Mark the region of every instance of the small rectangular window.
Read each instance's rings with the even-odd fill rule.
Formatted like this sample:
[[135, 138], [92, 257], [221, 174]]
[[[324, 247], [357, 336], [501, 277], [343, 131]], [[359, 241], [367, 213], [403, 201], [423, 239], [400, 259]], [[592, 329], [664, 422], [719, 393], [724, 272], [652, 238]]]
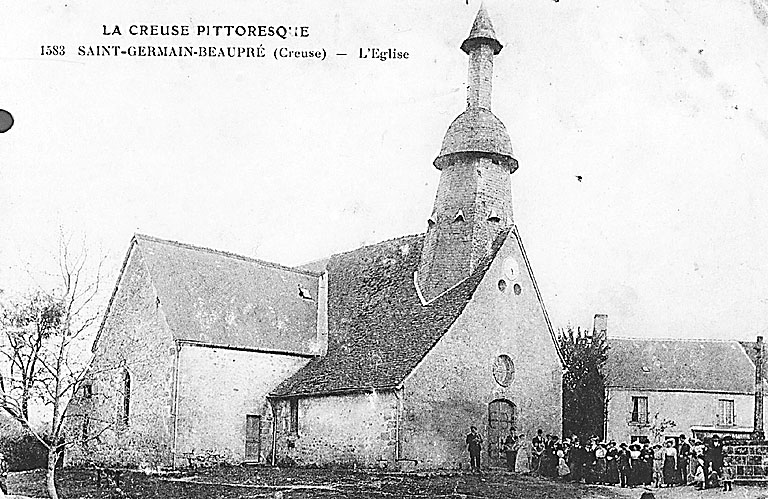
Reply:
[[93, 394], [93, 387], [91, 383], [87, 383], [82, 386], [82, 390], [83, 396], [84, 398], [88, 399], [92, 398]]
[[638, 424], [648, 424], [648, 397], [632, 397], [632, 407], [631, 422]]
[[84, 446], [88, 443], [90, 426], [90, 419], [88, 415], [83, 415], [82, 421], [81, 438], [81, 442]]
[[289, 419], [289, 431], [292, 433], [298, 433], [298, 398], [290, 398], [289, 401], [290, 416]]
[[130, 373], [127, 368], [123, 368], [122, 385], [122, 400], [119, 400], [118, 406], [117, 423], [117, 428], [120, 430], [124, 430], [129, 426], [130, 418], [131, 379]]
[[734, 400], [719, 399], [719, 405], [718, 424], [724, 426], [733, 426], [735, 423], [734, 404]]

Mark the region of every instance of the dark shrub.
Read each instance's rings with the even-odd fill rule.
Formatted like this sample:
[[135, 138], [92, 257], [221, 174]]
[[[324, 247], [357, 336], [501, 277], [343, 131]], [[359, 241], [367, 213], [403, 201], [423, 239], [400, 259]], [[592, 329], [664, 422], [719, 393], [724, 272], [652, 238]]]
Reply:
[[33, 436], [29, 434], [0, 435], [0, 452], [6, 455], [11, 471], [23, 471], [47, 467], [47, 449]]

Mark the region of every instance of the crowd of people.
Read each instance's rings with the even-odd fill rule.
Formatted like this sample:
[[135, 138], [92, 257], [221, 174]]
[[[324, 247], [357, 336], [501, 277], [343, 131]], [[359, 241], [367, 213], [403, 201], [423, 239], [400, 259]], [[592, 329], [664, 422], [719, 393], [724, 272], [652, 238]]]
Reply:
[[[544, 435], [541, 429], [537, 433], [530, 441], [528, 452], [528, 466], [531, 473], [547, 477], [570, 481], [626, 487], [646, 486], [665, 487], [692, 485], [699, 489], [719, 487], [730, 490], [732, 486], [733, 470], [723, 454], [722, 442], [717, 435], [703, 440], [688, 439], [685, 435], [652, 445], [648, 440], [617, 444], [614, 440], [602, 441], [595, 436], [583, 442], [576, 436], [561, 439], [555, 435]], [[524, 437], [510, 432], [500, 451], [506, 455], [508, 469], [515, 472], [518, 453], [524, 443]], [[471, 468], [479, 470], [482, 438], [474, 426], [467, 438], [467, 445], [472, 459]]]

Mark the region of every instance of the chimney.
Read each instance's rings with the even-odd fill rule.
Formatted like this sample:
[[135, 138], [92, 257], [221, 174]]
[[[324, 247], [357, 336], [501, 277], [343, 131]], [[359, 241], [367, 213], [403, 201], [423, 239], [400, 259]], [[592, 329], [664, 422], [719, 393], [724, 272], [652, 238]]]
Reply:
[[607, 314], [595, 314], [594, 318], [593, 327], [593, 336], [600, 336], [607, 337], [607, 324], [608, 318]]
[[763, 378], [764, 378], [763, 371], [764, 345], [762, 336], [757, 336], [757, 341], [755, 347], [756, 354], [755, 359], [755, 393], [754, 416], [754, 428], [752, 436], [753, 440], [765, 440], [763, 420], [764, 385]]

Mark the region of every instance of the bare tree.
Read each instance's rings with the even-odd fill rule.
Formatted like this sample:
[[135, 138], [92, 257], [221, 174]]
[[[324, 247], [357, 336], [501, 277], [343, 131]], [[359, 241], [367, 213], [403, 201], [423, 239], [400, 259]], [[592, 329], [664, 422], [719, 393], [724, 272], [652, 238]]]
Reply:
[[[88, 254], [84, 244], [80, 251], [72, 252], [69, 238], [61, 236], [58, 251], [58, 270], [59, 286], [50, 293], [40, 291], [22, 304], [6, 308], [6, 338], [10, 345], [3, 351], [10, 367], [0, 373], [0, 402], [2, 409], [24, 425], [48, 449], [46, 483], [50, 499], [58, 499], [55, 478], [56, 465], [66, 444], [64, 430], [70, 402], [82, 385], [88, 374], [88, 366], [91, 360], [88, 345], [88, 336], [100, 313], [94, 306], [94, 300], [99, 289], [102, 258], [92, 271], [88, 264]], [[28, 405], [32, 397], [39, 398], [46, 407], [47, 418], [45, 432], [31, 426]]]
[[0, 374], [0, 392], [4, 397], [2, 407], [8, 414], [27, 428], [29, 419], [29, 403], [36, 395], [36, 381], [44, 375], [42, 363], [38, 361], [45, 342], [59, 330], [63, 310], [60, 301], [48, 294], [38, 291], [18, 302], [3, 304], [0, 310], [0, 325], [5, 345], [0, 351], [0, 356], [7, 366], [7, 375]]

